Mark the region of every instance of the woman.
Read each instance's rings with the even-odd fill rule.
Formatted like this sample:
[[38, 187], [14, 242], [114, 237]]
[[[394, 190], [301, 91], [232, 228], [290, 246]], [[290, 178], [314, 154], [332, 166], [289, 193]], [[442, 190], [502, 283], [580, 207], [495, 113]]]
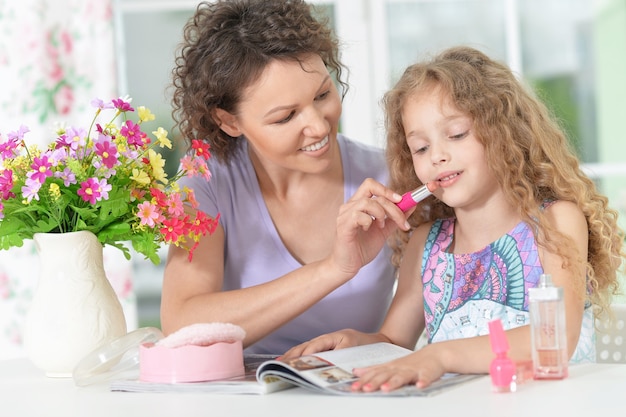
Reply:
[[337, 44], [327, 26], [314, 18], [310, 6], [301, 1], [267, 1], [241, 0], [201, 3], [184, 30], [184, 41], [174, 69], [174, 114], [186, 139], [204, 139], [212, 148], [211, 181], [190, 177], [185, 184], [193, 189], [202, 211], [221, 218], [217, 231], [201, 240], [191, 263], [182, 249], [170, 248], [163, 284], [161, 319], [165, 334], [196, 322], [230, 322], [245, 328], [247, 352], [279, 354], [313, 337], [348, 326], [368, 332], [378, 330], [389, 305], [396, 273], [385, 240], [398, 227], [410, 227], [395, 203], [402, 198], [382, 185], [387, 179], [383, 151], [358, 144], [338, 133], [342, 99], [333, 80], [345, 87]]

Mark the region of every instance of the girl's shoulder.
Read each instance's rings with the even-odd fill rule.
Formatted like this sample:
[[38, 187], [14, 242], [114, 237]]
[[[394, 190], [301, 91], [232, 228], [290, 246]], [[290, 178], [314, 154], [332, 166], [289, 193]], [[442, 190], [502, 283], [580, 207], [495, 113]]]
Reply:
[[447, 235], [452, 234], [454, 231], [455, 218], [445, 218], [443, 219], [438, 219], [423, 223], [416, 227], [411, 236], [409, 243], [414, 242], [413, 244], [423, 247], [429, 238], [434, 239], [443, 233]]
[[542, 206], [547, 219], [553, 226], [562, 231], [573, 230], [580, 228], [587, 229], [587, 223], [586, 218], [580, 207], [574, 202], [563, 200], [551, 201], [546, 207]]

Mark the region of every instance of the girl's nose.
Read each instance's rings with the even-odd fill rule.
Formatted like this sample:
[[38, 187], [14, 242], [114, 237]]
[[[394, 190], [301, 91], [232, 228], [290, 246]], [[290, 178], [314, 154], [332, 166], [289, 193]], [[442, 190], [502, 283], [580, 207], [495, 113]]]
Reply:
[[441, 144], [431, 144], [431, 160], [434, 165], [436, 165], [450, 161], [450, 155], [445, 146]]

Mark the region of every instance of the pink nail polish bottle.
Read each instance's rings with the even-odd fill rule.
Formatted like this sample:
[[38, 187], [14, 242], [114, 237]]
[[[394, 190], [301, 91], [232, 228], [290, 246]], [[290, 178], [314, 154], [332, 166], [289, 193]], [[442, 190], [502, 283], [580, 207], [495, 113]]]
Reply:
[[490, 374], [492, 382], [493, 392], [502, 393], [515, 392], [517, 387], [516, 380], [516, 364], [507, 355], [509, 349], [509, 345], [500, 319], [496, 319], [489, 322], [489, 333], [492, 349], [496, 356], [492, 361], [490, 367]]

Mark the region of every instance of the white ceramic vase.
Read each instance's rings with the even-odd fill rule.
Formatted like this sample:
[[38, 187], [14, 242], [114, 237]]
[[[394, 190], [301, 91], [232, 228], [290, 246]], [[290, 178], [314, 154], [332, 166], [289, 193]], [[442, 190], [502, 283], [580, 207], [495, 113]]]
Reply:
[[75, 365], [89, 353], [98, 347], [122, 336], [127, 332], [125, 317], [119, 300], [105, 274], [103, 263], [103, 248], [93, 233], [86, 231], [65, 233], [45, 233], [35, 234], [33, 238], [41, 261], [39, 281], [26, 319], [23, 340], [26, 353], [30, 360], [50, 377], [71, 377]]

